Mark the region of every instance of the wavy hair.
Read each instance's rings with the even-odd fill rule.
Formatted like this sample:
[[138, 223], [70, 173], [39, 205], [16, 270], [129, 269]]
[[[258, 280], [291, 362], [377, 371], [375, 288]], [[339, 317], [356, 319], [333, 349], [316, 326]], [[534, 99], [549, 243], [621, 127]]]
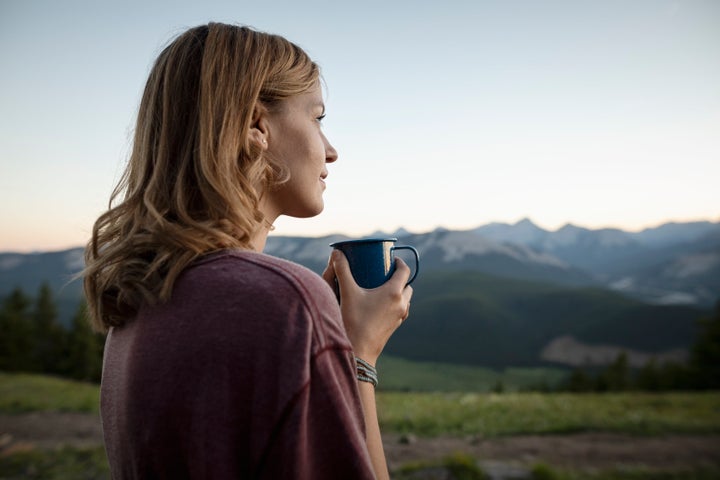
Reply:
[[143, 303], [155, 303], [169, 299], [175, 281], [184, 268], [201, 255], [225, 248], [251, 248], [250, 239], [266, 221], [259, 208], [262, 192], [287, 180], [287, 173], [270, 158], [262, 154], [262, 147], [249, 136], [255, 107], [262, 106], [270, 109], [280, 101], [311, 90], [320, 78], [319, 68], [302, 49], [282, 37], [239, 26], [212, 23], [190, 29], [175, 39], [162, 51], [151, 70], [140, 104], [129, 162], [119, 183], [112, 192], [108, 210], [97, 219], [85, 252], [84, 288], [93, 326], [98, 331], [123, 324], [135, 315]]

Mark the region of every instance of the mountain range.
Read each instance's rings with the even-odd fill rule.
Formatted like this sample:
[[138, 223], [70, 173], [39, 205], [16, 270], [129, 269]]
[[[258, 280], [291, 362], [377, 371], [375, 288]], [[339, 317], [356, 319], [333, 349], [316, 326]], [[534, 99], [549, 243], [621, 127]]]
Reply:
[[[397, 237], [400, 243], [413, 244], [421, 253], [423, 271], [470, 270], [504, 277], [555, 283], [568, 286], [592, 286], [604, 287], [653, 304], [683, 304], [710, 307], [720, 296], [720, 222], [669, 223], [639, 232], [628, 232], [617, 229], [588, 229], [568, 224], [554, 232], [542, 229], [527, 218], [514, 224], [492, 223], [471, 230], [455, 231], [439, 228], [431, 232], [415, 234], [402, 230], [393, 233], [375, 232], [372, 237]], [[328, 243], [348, 238], [341, 235], [320, 238], [270, 237], [265, 252], [302, 263], [320, 272], [327, 262]]]
[[[569, 224], [555, 231], [544, 230], [528, 219], [513, 224], [493, 223], [458, 232], [441, 228], [426, 233], [376, 232], [369, 236], [392, 236], [419, 249], [422, 269], [415, 284], [412, 317], [391, 340], [385, 351], [409, 359], [491, 366], [605, 364], [621, 351], [627, 351], [631, 364], [638, 366], [651, 357], [667, 360], [683, 359], [696, 333], [696, 323], [720, 297], [720, 222], [670, 223], [636, 233], [615, 229], [588, 229]], [[23, 253], [0, 253], [0, 299], [18, 286], [32, 296], [44, 281], [50, 284], [60, 305], [61, 321], [68, 322], [82, 296], [80, 282], [72, 278], [83, 266], [82, 248], [55, 252]], [[316, 238], [271, 236], [266, 243], [266, 253], [295, 261], [321, 273], [327, 262], [330, 243], [348, 238], [342, 234]]]

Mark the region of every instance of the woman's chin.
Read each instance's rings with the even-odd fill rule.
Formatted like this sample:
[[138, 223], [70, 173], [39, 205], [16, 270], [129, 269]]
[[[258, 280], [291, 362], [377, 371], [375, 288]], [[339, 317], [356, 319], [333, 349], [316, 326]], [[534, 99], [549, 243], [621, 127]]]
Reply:
[[307, 206], [304, 208], [300, 208], [294, 209], [290, 212], [286, 213], [286, 215], [295, 218], [311, 218], [316, 216], [323, 212], [324, 208], [324, 204], [322, 201], [319, 205], [311, 206]]

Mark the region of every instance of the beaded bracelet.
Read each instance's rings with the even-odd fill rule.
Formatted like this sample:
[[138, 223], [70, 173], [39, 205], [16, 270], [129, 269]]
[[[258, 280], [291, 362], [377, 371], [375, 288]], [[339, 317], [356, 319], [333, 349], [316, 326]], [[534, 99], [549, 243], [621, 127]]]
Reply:
[[357, 373], [357, 380], [370, 383], [376, 388], [378, 384], [378, 376], [376, 368], [367, 362], [357, 357], [355, 357]]

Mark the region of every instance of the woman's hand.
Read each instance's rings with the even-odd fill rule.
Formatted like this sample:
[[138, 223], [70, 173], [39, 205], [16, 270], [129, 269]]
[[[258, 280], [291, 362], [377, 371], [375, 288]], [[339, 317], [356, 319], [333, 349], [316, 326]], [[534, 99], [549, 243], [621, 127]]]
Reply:
[[354, 350], [355, 355], [374, 365], [390, 337], [408, 316], [413, 289], [406, 285], [411, 272], [409, 267], [400, 259], [396, 258], [396, 269], [393, 275], [385, 284], [373, 289], [365, 289], [357, 285], [352, 276], [348, 262], [343, 253], [337, 250], [333, 250], [327, 267], [322, 275], [326, 282], [335, 290], [335, 277], [339, 284], [342, 316], [346, 331]]

